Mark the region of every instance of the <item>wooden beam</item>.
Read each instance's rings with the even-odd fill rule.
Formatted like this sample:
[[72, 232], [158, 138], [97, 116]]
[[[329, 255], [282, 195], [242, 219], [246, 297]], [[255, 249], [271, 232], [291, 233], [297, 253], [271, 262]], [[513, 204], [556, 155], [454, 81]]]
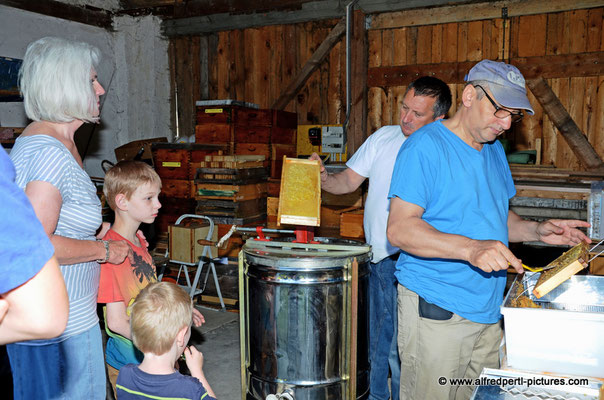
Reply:
[[371, 20], [370, 29], [386, 29], [457, 22], [502, 18], [502, 9], [507, 7], [508, 17], [512, 17], [582, 9], [600, 7], [604, 5], [603, 0], [577, 0], [573, 1], [563, 0], [507, 0], [505, 1], [493, 1], [469, 4], [449, 5], [441, 7], [414, 9], [374, 15]]
[[312, 74], [320, 65], [332, 49], [344, 34], [346, 29], [345, 19], [341, 19], [336, 25], [321, 44], [315, 51], [294, 79], [290, 83], [285, 90], [274, 103], [271, 108], [279, 110], [283, 110], [304, 85]]
[[551, 120], [561, 133], [580, 163], [588, 169], [592, 170], [604, 168], [604, 164], [599, 156], [589, 142], [587, 138], [579, 128], [555, 94], [551, 88], [543, 78], [527, 79], [527, 85]]
[[[519, 58], [511, 58], [510, 63], [518, 67], [527, 80], [540, 77], [549, 78], [595, 76], [604, 75], [604, 52], [586, 53]], [[368, 87], [374, 87], [405, 86], [418, 77], [425, 75], [437, 77], [450, 84], [463, 82], [465, 75], [476, 62], [461, 62], [407, 65], [403, 66], [381, 67], [368, 68]]]
[[54, 0], [37, 1], [25, 0], [0, 0], [0, 5], [6, 6], [53, 17], [72, 21], [103, 28], [109, 30], [113, 30], [113, 14], [109, 11], [87, 6], [77, 6], [68, 4]]
[[368, 91], [367, 86], [368, 50], [367, 32], [365, 27], [366, 17], [364, 13], [360, 11], [355, 11], [353, 22], [353, 34], [351, 44], [351, 60], [350, 64], [351, 72], [351, 95], [352, 103], [349, 123], [346, 132], [348, 160], [358, 150], [368, 136], [367, 129], [367, 95]]
[[254, 12], [242, 13], [228, 12], [216, 13], [216, 11], [210, 15], [199, 15], [186, 18], [167, 19], [162, 22], [163, 33], [168, 37], [184, 35], [196, 35], [221, 31], [273, 25], [280, 25], [337, 18], [341, 18], [345, 13], [344, 8], [338, 2], [330, 1], [318, 1], [302, 3], [299, 9], [281, 9], [268, 12]]

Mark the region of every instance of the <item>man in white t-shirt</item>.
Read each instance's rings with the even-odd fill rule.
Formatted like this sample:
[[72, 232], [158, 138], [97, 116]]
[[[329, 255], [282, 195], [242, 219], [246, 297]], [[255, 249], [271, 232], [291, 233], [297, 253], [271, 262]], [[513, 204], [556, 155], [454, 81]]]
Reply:
[[[397, 322], [397, 282], [394, 275], [396, 260], [399, 249], [389, 244], [386, 235], [386, 229], [389, 210], [388, 192], [394, 165], [399, 149], [406, 138], [422, 126], [445, 117], [451, 105], [451, 92], [447, 85], [439, 79], [425, 76], [417, 79], [408, 86], [402, 102], [399, 125], [384, 126], [370, 136], [346, 164], [348, 168], [338, 174], [330, 174], [321, 166], [321, 189], [334, 194], [352, 193], [369, 177], [369, 188], [364, 211], [364, 229], [366, 240], [372, 247], [373, 255], [371, 265], [369, 297], [370, 333], [370, 345], [369, 354], [371, 363], [369, 400], [398, 400], [400, 373], [400, 363], [397, 348], [396, 332]], [[389, 371], [391, 376], [392, 394], [388, 387]], [[310, 159], [321, 160], [314, 152]]]

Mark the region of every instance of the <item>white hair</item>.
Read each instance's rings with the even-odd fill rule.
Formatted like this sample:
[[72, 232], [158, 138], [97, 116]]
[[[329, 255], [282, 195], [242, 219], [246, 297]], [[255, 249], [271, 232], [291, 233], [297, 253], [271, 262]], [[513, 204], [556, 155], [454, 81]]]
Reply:
[[70, 122], [77, 119], [87, 122], [97, 122], [99, 118], [97, 101], [90, 75], [92, 71], [98, 64], [100, 57], [100, 52], [98, 48], [83, 42], [70, 41], [54, 37], [44, 37], [30, 44], [27, 49], [19, 73], [19, 87], [24, 100], [24, 105], [27, 116], [33, 121]]

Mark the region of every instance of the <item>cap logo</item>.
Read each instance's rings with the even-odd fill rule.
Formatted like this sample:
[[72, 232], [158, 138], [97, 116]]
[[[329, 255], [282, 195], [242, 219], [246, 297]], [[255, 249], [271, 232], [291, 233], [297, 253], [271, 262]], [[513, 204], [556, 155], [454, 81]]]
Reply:
[[517, 73], [513, 71], [509, 71], [507, 74], [507, 79], [514, 84], [520, 86], [524, 87], [525, 83], [525, 81], [521, 74], [517, 74]]

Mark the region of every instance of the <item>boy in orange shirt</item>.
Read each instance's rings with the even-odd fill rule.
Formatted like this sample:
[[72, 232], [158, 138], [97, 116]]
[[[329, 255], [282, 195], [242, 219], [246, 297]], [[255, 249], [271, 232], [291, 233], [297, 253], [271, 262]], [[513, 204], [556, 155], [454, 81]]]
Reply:
[[[149, 164], [138, 161], [123, 161], [118, 163], [106, 173], [103, 191], [110, 207], [115, 213], [114, 223], [103, 239], [108, 240], [126, 240], [133, 252], [133, 263], [127, 257], [123, 263], [118, 265], [107, 263], [102, 264], [98, 299], [98, 303], [106, 303], [106, 330], [109, 336], [107, 343], [105, 355], [108, 376], [114, 391], [118, 373], [122, 366], [132, 363], [137, 364], [142, 361], [143, 355], [133, 344], [131, 338], [130, 319], [126, 309], [141, 290], [149, 284], [157, 281], [156, 273], [152, 258], [147, 249], [148, 244], [139, 230], [140, 223], [153, 223], [161, 206], [158, 197], [161, 190], [161, 179]], [[194, 308], [193, 321], [196, 327], [203, 323], [203, 316]]]

